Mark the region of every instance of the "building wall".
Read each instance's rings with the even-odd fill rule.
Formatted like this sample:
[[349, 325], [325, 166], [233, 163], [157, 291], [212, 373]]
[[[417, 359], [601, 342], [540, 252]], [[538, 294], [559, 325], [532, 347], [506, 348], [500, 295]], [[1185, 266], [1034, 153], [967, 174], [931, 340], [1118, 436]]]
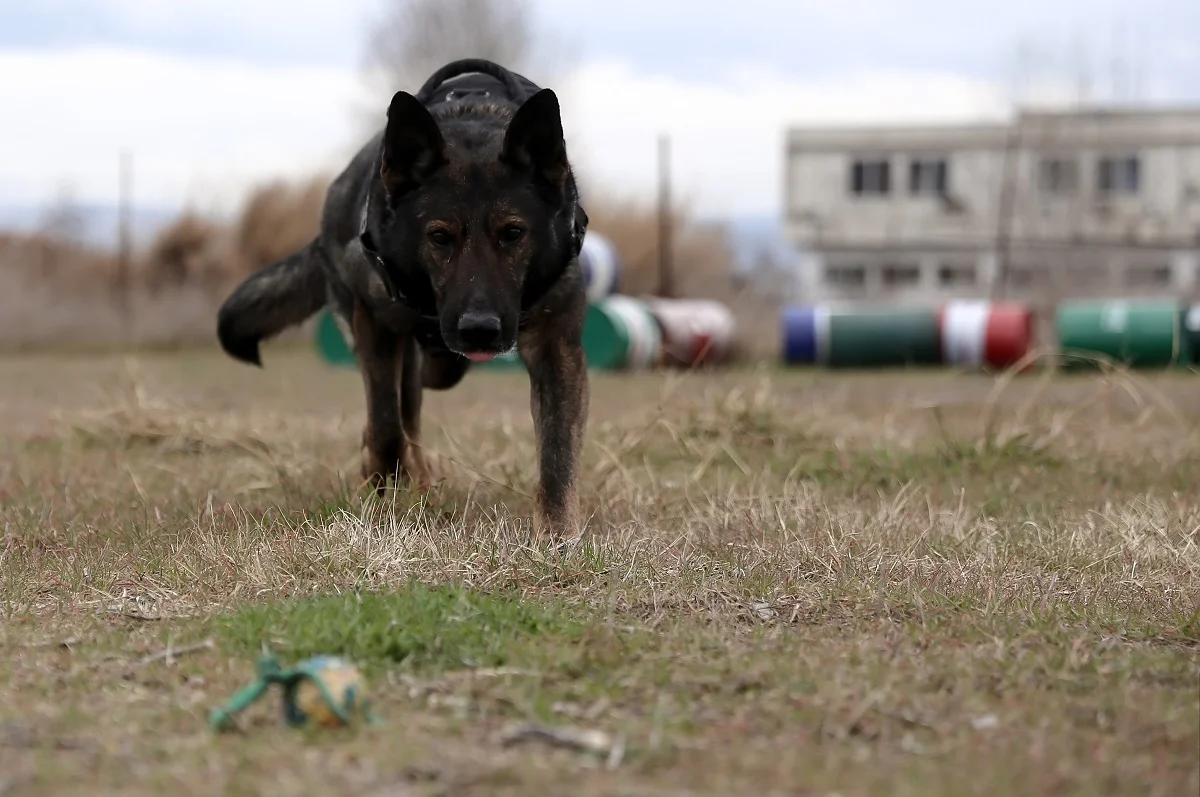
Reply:
[[[812, 298], [887, 298], [890, 302], [919, 301], [934, 296], [989, 296], [999, 279], [1007, 296], [1040, 296], [1050, 291], [1075, 295], [1144, 294], [1195, 290], [1200, 230], [1200, 109], [1179, 111], [1097, 114], [1025, 114], [1014, 124], [961, 127], [794, 131], [788, 136], [785, 231], [793, 244], [815, 253], [799, 292]], [[1137, 156], [1138, 190], [1131, 194], [1097, 192], [1099, 158]], [[855, 160], [885, 158], [890, 164], [891, 186], [886, 196], [856, 196], [850, 191]], [[944, 195], [913, 196], [908, 189], [912, 158], [944, 158], [949, 168]], [[1054, 193], [1042, 181], [1047, 157], [1074, 161], [1077, 183], [1074, 192]], [[1006, 182], [1011, 195], [1007, 270], [1001, 273], [999, 235]]]
[[[912, 196], [908, 194], [907, 172], [914, 147], [898, 153], [885, 142], [865, 142], [842, 151], [819, 148], [810, 150], [794, 144], [788, 159], [787, 228], [794, 241], [809, 246], [865, 246], [931, 239], [938, 241], [977, 239], [993, 231], [1001, 172], [1002, 148], [988, 149], [980, 145], [954, 149], [954, 142], [946, 142], [943, 150], [949, 162], [949, 195], [964, 207], [960, 213], [936, 196]], [[885, 155], [891, 165], [892, 191], [886, 196], [853, 196], [849, 189], [851, 167], [856, 159]], [[940, 151], [926, 151], [925, 156], [941, 155]]]

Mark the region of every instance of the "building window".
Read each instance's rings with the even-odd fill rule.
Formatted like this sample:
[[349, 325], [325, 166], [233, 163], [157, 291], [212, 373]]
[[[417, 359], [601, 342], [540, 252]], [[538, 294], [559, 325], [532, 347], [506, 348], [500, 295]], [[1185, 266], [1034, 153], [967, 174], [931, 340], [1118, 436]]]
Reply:
[[865, 287], [866, 281], [866, 270], [864, 266], [843, 265], [827, 266], [823, 275], [827, 286], [843, 289], [860, 289]]
[[977, 269], [973, 264], [953, 263], [946, 263], [939, 266], [938, 273], [938, 282], [941, 287], [963, 287], [974, 286], [977, 282]]
[[946, 194], [948, 183], [948, 165], [946, 159], [915, 158], [910, 162], [909, 181], [909, 187], [911, 195], [927, 195], [938, 196]]
[[1144, 265], [1140, 266], [1133, 266], [1125, 269], [1124, 281], [1127, 288], [1165, 288], [1170, 286], [1172, 275], [1170, 265], [1157, 265], [1149, 266]]
[[914, 286], [920, 282], [920, 269], [918, 265], [912, 264], [888, 264], [882, 268], [882, 282], [887, 287], [897, 287]]
[[1046, 157], [1039, 162], [1038, 183], [1039, 189], [1044, 193], [1054, 195], [1062, 195], [1073, 194], [1078, 190], [1079, 182], [1079, 164], [1076, 159], [1061, 157]]
[[1057, 268], [1061, 283], [1073, 290], [1090, 290], [1103, 289], [1108, 286], [1111, 279], [1111, 274], [1108, 268], [1102, 263], [1087, 263], [1069, 262]]
[[1001, 276], [1010, 287], [1021, 289], [1028, 289], [1040, 286], [1045, 286], [1048, 282], [1048, 273], [1044, 267], [1033, 265], [1010, 265], [1006, 273]]
[[1140, 163], [1137, 156], [1122, 156], [1120, 157], [1103, 157], [1098, 161], [1097, 188], [1102, 194], [1137, 194], [1140, 188]]
[[858, 196], [880, 196], [887, 195], [890, 191], [890, 163], [887, 159], [877, 158], [875, 159], [858, 159], [853, 162], [851, 170], [851, 192]]

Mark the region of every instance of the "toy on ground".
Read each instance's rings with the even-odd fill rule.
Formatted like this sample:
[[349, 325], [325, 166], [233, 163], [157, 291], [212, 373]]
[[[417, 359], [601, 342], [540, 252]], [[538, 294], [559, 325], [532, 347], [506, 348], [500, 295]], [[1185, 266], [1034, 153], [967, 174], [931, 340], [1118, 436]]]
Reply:
[[336, 656], [318, 656], [307, 659], [288, 669], [283, 669], [273, 656], [265, 653], [258, 663], [258, 680], [239, 691], [224, 707], [213, 710], [208, 721], [217, 731], [233, 727], [233, 717], [258, 700], [273, 683], [283, 686], [283, 712], [285, 721], [294, 728], [312, 723], [324, 727], [341, 727], [351, 725], [358, 717], [373, 722], [361, 673], [349, 662]]

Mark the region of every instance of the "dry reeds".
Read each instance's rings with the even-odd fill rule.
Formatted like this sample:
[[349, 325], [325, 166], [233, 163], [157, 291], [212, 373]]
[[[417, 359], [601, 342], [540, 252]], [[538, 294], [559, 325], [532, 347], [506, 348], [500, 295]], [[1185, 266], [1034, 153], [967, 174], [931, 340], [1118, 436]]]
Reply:
[[[0, 235], [0, 285], [4, 307], [0, 338], [10, 346], [61, 344], [105, 345], [131, 333], [137, 343], [191, 343], [212, 339], [212, 316], [229, 290], [243, 277], [301, 248], [316, 235], [329, 178], [317, 176], [295, 182], [273, 181], [252, 190], [236, 218], [228, 224], [187, 210], [162, 230], [132, 264], [126, 305], [121, 306], [112, 290], [117, 272], [116, 256], [42, 235]], [[714, 299], [729, 305], [739, 323], [734, 353], [757, 358], [776, 356], [778, 305], [738, 285], [732, 277], [733, 256], [725, 228], [696, 222], [686, 207], [673, 213], [674, 297]], [[658, 292], [658, 216], [652, 205], [592, 192], [586, 203], [593, 230], [611, 239], [622, 259], [620, 292], [638, 297]]]

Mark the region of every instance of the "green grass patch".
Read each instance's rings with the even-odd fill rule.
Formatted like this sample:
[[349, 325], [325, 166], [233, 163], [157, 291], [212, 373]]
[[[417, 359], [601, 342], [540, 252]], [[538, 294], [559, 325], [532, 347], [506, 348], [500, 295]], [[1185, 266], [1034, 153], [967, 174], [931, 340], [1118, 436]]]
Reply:
[[346, 656], [366, 666], [400, 664], [407, 669], [435, 672], [465, 667], [494, 667], [513, 663], [531, 652], [531, 647], [550, 638], [561, 644], [579, 638], [584, 626], [562, 606], [512, 595], [483, 594], [455, 585], [427, 586], [415, 582], [388, 594], [356, 593], [249, 606], [219, 621], [219, 635], [231, 646], [242, 651], [259, 651], [264, 644], [287, 661], [322, 654]]

